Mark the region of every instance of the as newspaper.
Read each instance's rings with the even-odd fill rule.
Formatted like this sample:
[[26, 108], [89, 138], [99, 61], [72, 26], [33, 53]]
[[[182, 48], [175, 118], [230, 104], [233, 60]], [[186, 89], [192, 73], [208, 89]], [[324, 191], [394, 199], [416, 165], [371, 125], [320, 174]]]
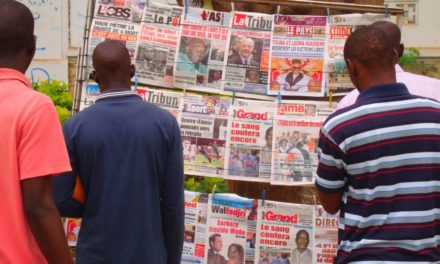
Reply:
[[289, 101], [285, 100], [277, 109], [275, 117], [274, 126], [272, 166], [271, 184], [292, 185], [297, 185], [310, 184], [314, 182], [314, 175], [316, 171], [318, 163], [317, 147], [319, 138], [319, 132], [321, 127], [327, 116], [335, 110], [336, 104], [330, 108], [328, 102], [304, 101]]
[[314, 249], [315, 257], [315, 264], [333, 263], [334, 257], [337, 253], [338, 235], [338, 230], [339, 224], [338, 219], [338, 215], [327, 214], [321, 205], [317, 205], [314, 207], [315, 211], [315, 245]]
[[204, 259], [206, 264], [230, 263], [242, 263], [253, 264], [255, 258], [252, 239], [253, 234], [255, 234], [255, 221], [257, 212], [257, 201], [245, 198], [232, 194], [216, 194], [210, 196], [208, 204], [208, 216], [207, 231], [205, 239], [205, 257]]
[[211, 88], [215, 90], [222, 90], [222, 85], [223, 67], [226, 56], [226, 41], [228, 36], [230, 19], [230, 13], [189, 7], [185, 16], [181, 27], [180, 42], [176, 56], [174, 83], [175, 87], [184, 88], [188, 87], [195, 88]]
[[226, 171], [225, 178], [239, 180], [265, 182], [270, 182], [272, 144], [273, 122], [276, 107], [274, 102], [243, 100], [236, 100], [230, 111], [230, 123], [228, 126], [226, 159], [225, 167]]
[[269, 67], [269, 54], [272, 26], [272, 15], [254, 13], [238, 12], [232, 12], [231, 29], [228, 41], [228, 46], [226, 68], [224, 74], [224, 90], [260, 94], [266, 94], [266, 89], [268, 78], [267, 74]]
[[136, 90], [137, 94], [145, 101], [156, 105], [171, 113], [177, 120], [179, 123], [182, 115], [183, 103], [183, 93], [166, 90], [155, 89], [147, 87], [138, 87]]
[[350, 14], [346, 15], [330, 16], [329, 29], [330, 27], [329, 34], [328, 47], [326, 55], [327, 57], [327, 82], [328, 92], [334, 95], [343, 95], [348, 93], [355, 88], [350, 79], [343, 55], [343, 51], [345, 43], [350, 34], [356, 30], [359, 27], [370, 24], [376, 21], [386, 20], [387, 18], [382, 14]]
[[185, 95], [182, 115], [180, 125], [182, 136], [185, 174], [189, 174], [203, 176], [215, 176], [222, 177], [224, 173], [225, 146], [230, 102], [229, 98], [216, 95], [202, 95], [189, 93]]
[[139, 82], [167, 87], [173, 87], [173, 76], [174, 60], [177, 44], [179, 40], [179, 29], [182, 12], [182, 8], [174, 6], [167, 6], [153, 3], [149, 3], [145, 8], [141, 24], [140, 31], [139, 40], [136, 46], [136, 52], [135, 56], [136, 62], [136, 75], [139, 79]]
[[274, 15], [274, 26], [271, 47], [270, 80], [267, 92], [269, 94], [274, 94], [302, 96], [310, 96], [319, 97], [324, 95], [324, 64], [326, 40], [327, 17], [321, 16]]
[[269, 264], [272, 263], [289, 263], [314, 264], [313, 248], [314, 242], [313, 215], [313, 206], [308, 205], [292, 204], [269, 201], [265, 201], [263, 206], [260, 200], [260, 205], [258, 211], [258, 215], [256, 245], [256, 254], [257, 258], [255, 263]]
[[208, 198], [208, 194], [204, 194], [196, 192], [185, 191], [185, 212], [184, 235], [184, 241], [181, 264], [199, 264], [203, 263], [205, 251], [205, 240], [207, 221]]

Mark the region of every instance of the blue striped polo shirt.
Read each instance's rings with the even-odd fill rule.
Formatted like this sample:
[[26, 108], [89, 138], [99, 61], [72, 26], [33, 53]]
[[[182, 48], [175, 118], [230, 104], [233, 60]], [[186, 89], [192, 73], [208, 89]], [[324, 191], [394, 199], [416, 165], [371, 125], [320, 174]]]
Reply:
[[410, 95], [405, 85], [398, 83], [374, 86], [362, 91], [355, 104], [337, 111], [326, 120], [320, 132], [319, 149], [320, 160], [316, 180], [316, 187], [321, 191], [327, 193], [343, 193], [340, 215], [339, 246], [335, 263], [440, 263], [440, 103], [431, 99]]

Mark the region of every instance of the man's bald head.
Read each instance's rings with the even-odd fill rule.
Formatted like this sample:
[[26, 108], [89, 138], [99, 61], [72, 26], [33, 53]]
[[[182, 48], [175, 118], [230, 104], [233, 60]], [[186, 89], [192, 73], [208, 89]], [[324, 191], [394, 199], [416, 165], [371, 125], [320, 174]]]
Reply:
[[398, 26], [391, 22], [387, 21], [378, 21], [370, 25], [373, 27], [379, 29], [383, 32], [384, 32], [395, 49], [398, 51], [399, 57], [402, 56], [404, 50], [404, 46], [401, 42], [401, 32]]
[[122, 42], [114, 40], [106, 40], [95, 47], [93, 54], [93, 65], [95, 69], [95, 75], [93, 78], [101, 85], [101, 91], [116, 88], [129, 88], [131, 78], [134, 74], [134, 68], [131, 64], [130, 56], [128, 50]]
[[[8, 67], [7, 62], [16, 60], [13, 63], [27, 68], [35, 52], [34, 29], [34, 19], [30, 10], [23, 4], [13, 0], [0, 0], [0, 60], [3, 60], [2, 67]], [[18, 58], [18, 54], [24, 55]]]

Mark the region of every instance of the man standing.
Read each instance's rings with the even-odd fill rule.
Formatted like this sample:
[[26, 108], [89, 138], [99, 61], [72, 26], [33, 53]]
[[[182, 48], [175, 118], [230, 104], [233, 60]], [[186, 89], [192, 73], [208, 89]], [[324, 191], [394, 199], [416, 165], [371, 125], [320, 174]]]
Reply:
[[250, 38], [241, 38], [239, 41], [239, 50], [238, 54], [230, 57], [228, 61], [229, 64], [243, 65], [254, 66], [259, 66], [259, 63], [252, 59], [255, 45], [254, 40]]
[[338, 110], [325, 121], [320, 134], [319, 149], [320, 161], [317, 172], [316, 185], [323, 206], [326, 211], [333, 214], [340, 210], [339, 246], [335, 263], [437, 263], [440, 258], [440, 229], [438, 229], [440, 206], [440, 103], [433, 100], [411, 95], [404, 84], [396, 82], [395, 65], [398, 59], [398, 53], [383, 31], [372, 26], [359, 28], [348, 38], [344, 48], [344, 56], [352, 82], [361, 93], [354, 105]]
[[[440, 81], [436, 79], [405, 72], [396, 62], [395, 69], [397, 82], [404, 83], [410, 93], [416, 95], [434, 99], [440, 102]], [[390, 40], [394, 48], [398, 53], [399, 58], [403, 55], [404, 49], [404, 45], [401, 41], [401, 30], [394, 24], [387, 21], [378, 21], [370, 25], [383, 31]], [[337, 104], [337, 108], [340, 109], [351, 105], [355, 103], [359, 93], [358, 89], [354, 89]]]
[[[144, 101], [135, 93], [130, 90], [130, 80], [134, 73], [128, 52], [123, 43], [108, 39], [97, 46], [93, 54], [94, 78], [100, 86], [101, 94], [94, 105], [77, 114], [65, 123], [64, 132], [73, 172], [57, 177], [55, 184], [55, 199], [59, 210], [63, 216], [83, 218], [77, 246], [77, 263], [140, 263], [175, 264], [180, 263], [184, 232], [183, 165], [182, 145], [177, 121], [170, 113]], [[85, 203], [79, 203], [71, 198], [77, 173], [84, 187]]]
[[310, 241], [309, 234], [306, 230], [302, 229], [304, 230], [299, 230], [296, 235], [295, 242], [297, 246], [292, 252], [292, 264], [312, 264], [313, 254], [311, 250], [308, 247]]
[[54, 175], [71, 170], [60, 124], [53, 104], [49, 98], [33, 90], [24, 74], [30, 64], [35, 52], [36, 39], [34, 35], [34, 21], [31, 11], [21, 3], [11, 0], [0, 0], [0, 191], [1, 195], [0, 204], [0, 263], [72, 263], [61, 221], [52, 198], [52, 190], [51, 175]]
[[223, 246], [222, 242], [222, 238], [220, 234], [214, 234], [209, 237], [209, 247], [207, 259], [207, 264], [226, 264], [227, 262], [224, 256], [220, 255], [220, 251], [221, 251]]
[[291, 67], [289, 72], [279, 75], [276, 81], [280, 86], [282, 90], [286, 91], [290, 91], [307, 92], [308, 90], [308, 84], [313, 79], [303, 73], [301, 67], [301, 60], [297, 59], [293, 59], [291, 62]]

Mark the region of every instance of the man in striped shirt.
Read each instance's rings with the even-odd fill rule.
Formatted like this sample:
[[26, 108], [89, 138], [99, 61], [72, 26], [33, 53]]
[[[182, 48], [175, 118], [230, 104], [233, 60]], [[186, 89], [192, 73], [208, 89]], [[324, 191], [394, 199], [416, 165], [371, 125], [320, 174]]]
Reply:
[[440, 259], [440, 103], [433, 100], [411, 95], [404, 84], [396, 83], [396, 74], [394, 66], [398, 58], [398, 53], [382, 30], [369, 26], [357, 30], [349, 37], [344, 48], [344, 55], [351, 79], [360, 92], [355, 104], [337, 111], [328, 118], [321, 129], [319, 147], [320, 161], [317, 173], [316, 184], [321, 201], [326, 211], [334, 213], [340, 210], [339, 246], [335, 263], [439, 263]]

